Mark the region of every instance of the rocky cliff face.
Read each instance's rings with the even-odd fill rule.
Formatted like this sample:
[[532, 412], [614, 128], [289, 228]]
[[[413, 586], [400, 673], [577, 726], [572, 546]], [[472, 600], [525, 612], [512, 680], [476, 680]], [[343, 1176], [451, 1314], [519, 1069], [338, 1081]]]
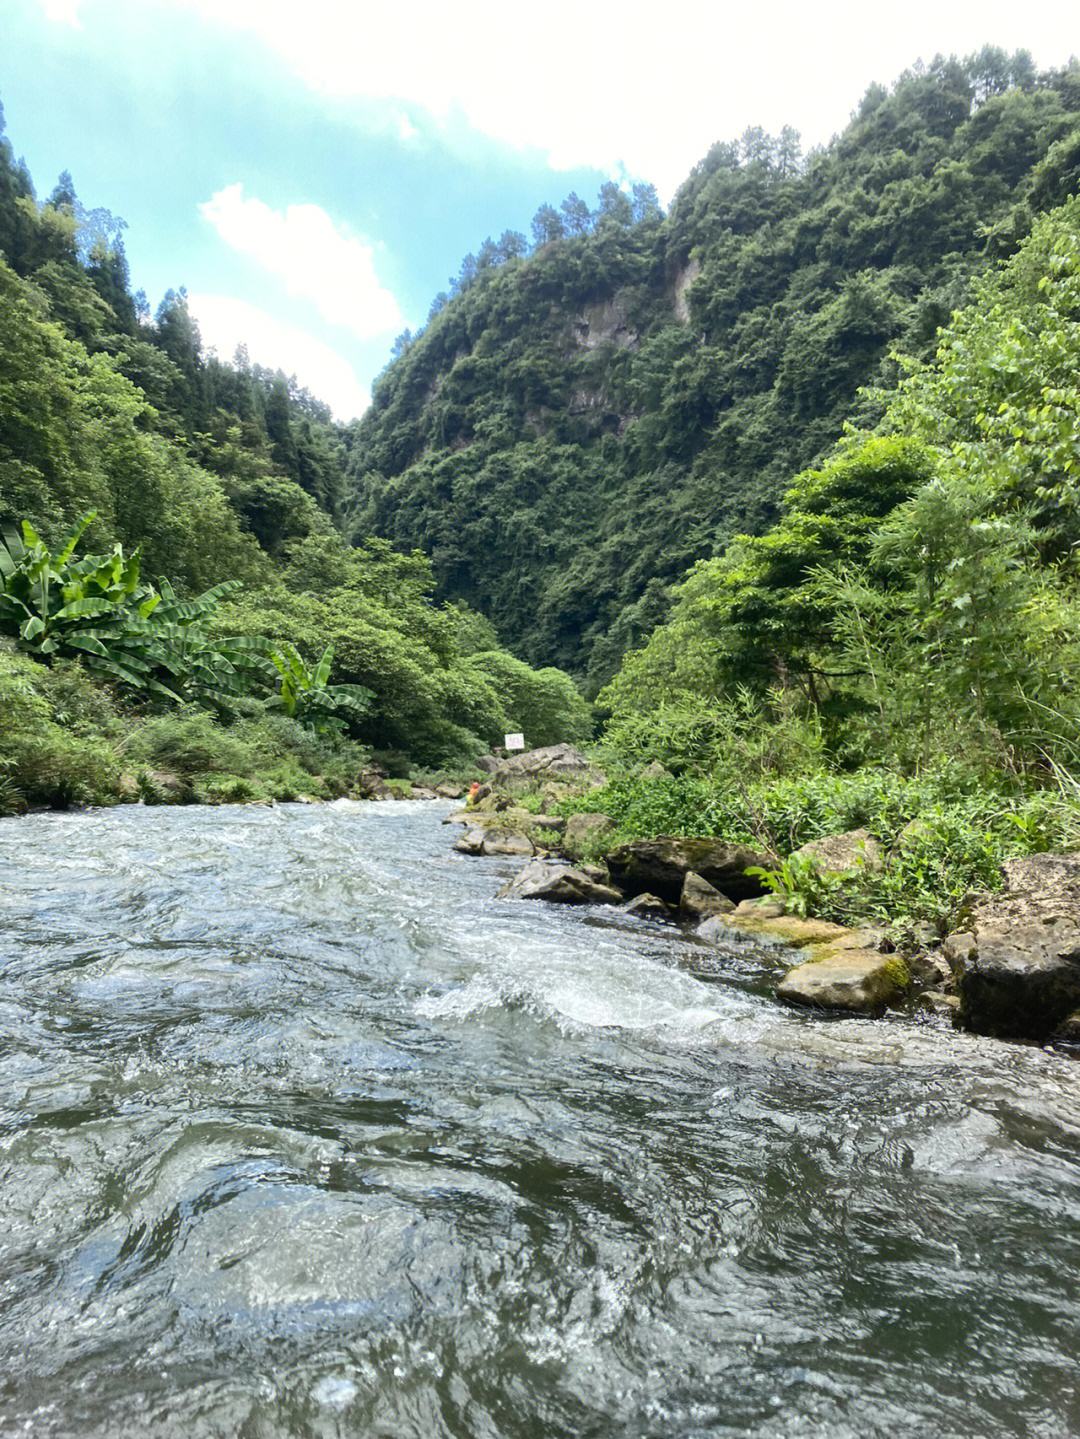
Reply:
[[929, 354], [937, 327], [964, 296], [968, 277], [1018, 239], [1033, 203], [1057, 204], [1072, 172], [1050, 163], [1049, 148], [1080, 121], [1080, 84], [1064, 73], [985, 96], [984, 76], [945, 60], [869, 97], [845, 133], [803, 165], [787, 143], [762, 137], [713, 148], [679, 190], [668, 216], [633, 221], [609, 211], [593, 217], [590, 232], [547, 242], [526, 259], [512, 258], [477, 273], [376, 383], [372, 408], [348, 438], [356, 533], [376, 533], [431, 555], [441, 594], [482, 608], [517, 652], [604, 680], [664, 612], [665, 588], [736, 533], [763, 529], [793, 475], [830, 447], [892, 347]]
[[677, 273], [673, 288], [673, 309], [675, 317], [682, 325], [688, 323], [691, 317], [690, 311], [689, 294], [690, 288], [701, 275], [701, 263], [697, 256], [692, 256], [689, 260]]
[[639, 334], [628, 321], [627, 308], [624, 298], [617, 295], [608, 299], [595, 302], [584, 307], [583, 313], [574, 321], [576, 343], [584, 350], [595, 350], [601, 346], [610, 345], [624, 349], [635, 349], [639, 342]]

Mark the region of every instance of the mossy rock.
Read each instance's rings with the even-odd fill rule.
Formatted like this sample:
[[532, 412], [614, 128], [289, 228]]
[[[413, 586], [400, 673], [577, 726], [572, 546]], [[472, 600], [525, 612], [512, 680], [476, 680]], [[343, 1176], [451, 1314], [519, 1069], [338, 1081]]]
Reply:
[[816, 948], [810, 959], [789, 971], [777, 986], [777, 997], [790, 1004], [842, 1010], [855, 1013], [876, 1014], [903, 999], [910, 986], [910, 976], [903, 960], [895, 955], [885, 955], [873, 950], [824, 945]]
[[742, 911], [741, 905], [738, 911], [724, 917], [724, 923], [745, 933], [757, 935], [799, 948], [821, 945], [841, 945], [856, 932], [839, 925], [821, 920], [788, 915], [780, 916], [758, 916]]

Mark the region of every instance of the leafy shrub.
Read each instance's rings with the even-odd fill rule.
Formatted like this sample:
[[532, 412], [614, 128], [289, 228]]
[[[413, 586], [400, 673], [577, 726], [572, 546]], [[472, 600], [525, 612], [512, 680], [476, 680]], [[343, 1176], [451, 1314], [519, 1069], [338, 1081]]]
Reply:
[[[527, 747], [536, 748], [562, 742], [580, 742], [589, 738], [594, 730], [591, 709], [567, 674], [555, 668], [534, 670], [503, 650], [490, 650], [472, 654], [463, 661], [462, 668], [484, 677], [494, 689], [505, 715], [504, 722], [508, 729], [525, 733]], [[497, 732], [491, 736], [494, 743], [502, 739], [502, 735]]]
[[172, 771], [186, 778], [213, 772], [227, 772], [234, 775], [249, 775], [258, 767], [257, 755], [239, 734], [215, 721], [207, 712], [192, 707], [173, 714], [149, 719], [134, 732], [128, 750], [133, 761], [142, 762], [151, 767]]
[[853, 872], [832, 872], [821, 869], [809, 856], [791, 855], [775, 869], [767, 869], [761, 866], [749, 866], [746, 871], [747, 875], [758, 878], [767, 891], [783, 900], [787, 912], [804, 918], [810, 915], [821, 917], [827, 910], [835, 907], [839, 893], [855, 877]]
[[210, 773], [201, 777], [197, 790], [199, 797], [203, 802], [224, 804], [235, 803], [245, 803], [268, 798], [268, 793], [264, 785], [259, 781], [231, 774], [220, 774]]
[[49, 703], [54, 721], [75, 734], [120, 739], [131, 723], [131, 715], [124, 710], [122, 701], [115, 687], [104, 684], [90, 675], [80, 661], [57, 660], [49, 667], [35, 665], [33, 681], [36, 691]]
[[111, 803], [116, 798], [121, 766], [115, 751], [106, 740], [78, 732], [62, 711], [57, 712], [40, 680], [48, 674], [42, 667], [4, 647], [0, 647], [0, 775], [5, 791], [4, 808], [11, 813], [27, 804], [63, 807], [76, 803]]
[[[900, 936], [925, 923], [944, 929], [953, 922], [969, 892], [999, 887], [1003, 860], [1023, 854], [1075, 847], [1080, 841], [1080, 786], [1071, 786], [1064, 775], [1062, 786], [1029, 792], [1005, 779], [993, 790], [968, 770], [948, 767], [911, 779], [886, 770], [863, 770], [848, 774], [825, 773], [758, 781], [736, 791], [727, 783], [686, 776], [662, 779], [624, 778], [556, 805], [560, 814], [596, 810], [609, 814], [617, 827], [595, 846], [598, 853], [621, 843], [662, 833], [711, 836], [762, 847], [778, 857], [767, 883], [797, 911], [847, 924], [885, 924]], [[883, 870], [860, 869], [842, 879], [820, 875], [812, 865], [789, 856], [809, 840], [864, 827], [880, 842], [888, 855]]]

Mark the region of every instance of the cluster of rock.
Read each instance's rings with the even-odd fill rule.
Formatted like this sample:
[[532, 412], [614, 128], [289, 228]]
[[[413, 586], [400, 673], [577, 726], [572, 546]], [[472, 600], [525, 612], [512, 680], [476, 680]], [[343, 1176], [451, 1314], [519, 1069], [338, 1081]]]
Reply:
[[[469, 855], [522, 857], [529, 862], [499, 891], [502, 898], [580, 905], [609, 905], [639, 919], [688, 925], [700, 939], [728, 947], [740, 935], [776, 954], [776, 997], [789, 1004], [871, 1015], [908, 1005], [972, 1031], [1002, 1037], [1080, 1045], [1080, 854], [1034, 856], [1006, 863], [1002, 892], [973, 897], [965, 911], [963, 928], [943, 939], [929, 931], [920, 950], [899, 955], [882, 930], [849, 928], [788, 913], [779, 898], [765, 894], [757, 869], [775, 869], [777, 856], [711, 838], [662, 836], [612, 847], [595, 865], [570, 858], [603, 850], [613, 822], [603, 813], [578, 813], [566, 819], [525, 809], [521, 795], [539, 793], [546, 804], [603, 780], [587, 758], [566, 744], [484, 764], [489, 779], [465, 808], [446, 820], [466, 826], [454, 849]], [[876, 840], [863, 829], [804, 844], [791, 858], [828, 872], [849, 874], [863, 867], [879, 871], [886, 859]]]
[[404, 784], [390, 785], [385, 771], [375, 766], [361, 771], [356, 784], [356, 794], [358, 798], [371, 801], [426, 800], [442, 799], [459, 800], [465, 796], [464, 786], [449, 783], [428, 787]]
[[581, 751], [569, 744], [559, 744], [523, 752], [499, 759], [489, 755], [480, 761], [480, 768], [491, 774], [491, 783], [507, 793], [538, 792], [550, 798], [604, 784], [604, 775]]

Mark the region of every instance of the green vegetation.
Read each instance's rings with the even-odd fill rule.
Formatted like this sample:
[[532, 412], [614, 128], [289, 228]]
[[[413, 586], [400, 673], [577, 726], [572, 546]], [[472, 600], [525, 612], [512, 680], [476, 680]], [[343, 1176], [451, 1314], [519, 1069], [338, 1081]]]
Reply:
[[371, 697], [371, 692], [356, 685], [332, 685], [328, 683], [333, 661], [333, 646], [327, 646], [316, 666], [308, 665], [292, 644], [285, 643], [280, 649], [268, 648], [269, 657], [280, 677], [280, 687], [276, 699], [285, 715], [318, 728], [340, 713], [357, 714], [362, 713]]
[[172, 706], [163, 714], [124, 701], [120, 693], [92, 678], [78, 661], [58, 661], [48, 667], [0, 643], [0, 814], [16, 813], [28, 806], [66, 807], [73, 804], [108, 804], [141, 798], [149, 803], [222, 802], [337, 797], [351, 792], [367, 753], [344, 735], [319, 733], [255, 705], [226, 727], [207, 711], [193, 706]]
[[[463, 769], [511, 728], [558, 739], [588, 735], [592, 715], [568, 678], [548, 668], [535, 672], [501, 650], [491, 625], [465, 607], [437, 605], [430, 562], [376, 539], [354, 548], [343, 536], [349, 433], [293, 381], [250, 364], [241, 352], [231, 364], [205, 353], [182, 293], [168, 295], [154, 318], [129, 288], [120, 220], [82, 207], [66, 174], [43, 205], [36, 201], [26, 167], [16, 161], [0, 124], [0, 583], [0, 631], [21, 653], [3, 652], [5, 706], [0, 714], [0, 804], [102, 802], [139, 792], [162, 798], [160, 782], [134, 778], [157, 769], [182, 782], [172, 796], [217, 799], [348, 792], [372, 755], [404, 774], [412, 764]], [[198, 762], [170, 754], [197, 737]], [[81, 695], [69, 722], [64, 696]]]
[[[0, 158], [0, 499], [0, 635], [0, 807], [127, 798], [224, 800], [349, 793], [373, 756], [395, 775], [465, 776], [480, 750], [519, 728], [531, 744], [589, 740], [598, 713], [608, 784], [561, 806], [608, 813], [616, 827], [589, 851], [665, 831], [746, 841], [771, 855], [768, 880], [794, 910], [909, 932], [951, 924], [970, 889], [996, 885], [1004, 857], [1080, 843], [1080, 388], [1080, 69], [1036, 75], [1026, 57], [989, 52], [908, 72], [891, 92], [872, 88], [843, 136], [806, 159], [791, 132], [714, 147], [663, 216], [650, 189], [605, 186], [595, 213], [575, 197], [536, 216], [533, 246], [510, 232], [469, 258], [419, 336], [404, 335], [363, 422], [344, 428], [285, 378], [205, 356], [180, 294], [152, 319], [128, 292], [118, 221], [81, 210], [68, 179], [40, 206], [7, 147]], [[885, 864], [830, 877], [792, 853], [808, 840], [865, 827], [885, 851]], [[593, 710], [553, 659], [587, 679]], [[536, 669], [499, 646], [512, 641]]]
[[95, 518], [93, 513], [83, 518], [54, 556], [26, 520], [20, 534], [9, 530], [0, 544], [0, 632], [16, 637], [22, 647], [44, 662], [54, 657], [80, 657], [92, 674], [119, 681], [142, 693], [180, 702], [186, 699], [226, 707], [231, 698], [249, 691], [259, 667], [261, 645], [249, 639], [210, 639], [209, 628], [222, 598], [242, 588], [238, 581], [225, 582], [188, 601], [179, 600], [167, 580], [159, 591], [141, 581], [139, 551], [126, 557], [120, 544], [109, 554], [74, 558], [80, 539]]
[[668, 589], [694, 561], [722, 553], [735, 533], [767, 529], [792, 475], [820, 460], [848, 422], [875, 423], [881, 401], [859, 387], [895, 380], [894, 347], [924, 360], [933, 354], [936, 330], [967, 297], [974, 274], [1014, 249], [1038, 212], [1065, 200], [1080, 176], [1080, 68], [1036, 75], [1029, 57], [987, 50], [963, 62], [940, 59], [906, 73], [891, 91], [873, 85], [843, 134], [824, 149], [802, 156], [796, 135], [749, 131], [736, 143], [715, 145], [680, 189], [666, 218], [644, 190], [631, 197], [607, 186], [594, 212], [573, 195], [560, 213], [547, 206], [537, 217], [531, 256], [521, 237], [505, 236], [466, 261], [449, 302], [438, 304], [422, 334], [402, 340], [401, 352], [376, 385], [372, 408], [350, 436], [348, 469], [360, 526], [430, 554], [441, 596], [463, 600], [492, 618], [504, 640], [532, 663], [556, 663], [585, 678], [593, 694], [667, 613]]
[[[581, 798], [580, 808], [603, 808], [619, 826], [615, 840], [666, 831], [703, 833], [756, 842], [777, 856], [776, 881], [795, 907], [835, 919], [942, 923], [954, 917], [967, 890], [996, 885], [1002, 858], [1080, 842], [1080, 609], [1077, 600], [1080, 524], [1080, 196], [1038, 219], [1012, 259], [975, 283], [973, 300], [943, 330], [934, 362], [902, 361], [899, 386], [879, 399], [883, 414], [873, 434], [853, 427], [825, 462], [791, 482], [777, 523], [760, 537], [737, 536], [719, 557], [699, 563], [677, 590], [670, 618], [632, 655], [598, 699], [609, 715], [603, 741], [612, 781], [606, 791]], [[866, 827], [892, 855], [883, 869], [831, 882], [786, 857], [808, 839]], [[635, 777], [656, 758], [672, 773], [666, 780]]]

